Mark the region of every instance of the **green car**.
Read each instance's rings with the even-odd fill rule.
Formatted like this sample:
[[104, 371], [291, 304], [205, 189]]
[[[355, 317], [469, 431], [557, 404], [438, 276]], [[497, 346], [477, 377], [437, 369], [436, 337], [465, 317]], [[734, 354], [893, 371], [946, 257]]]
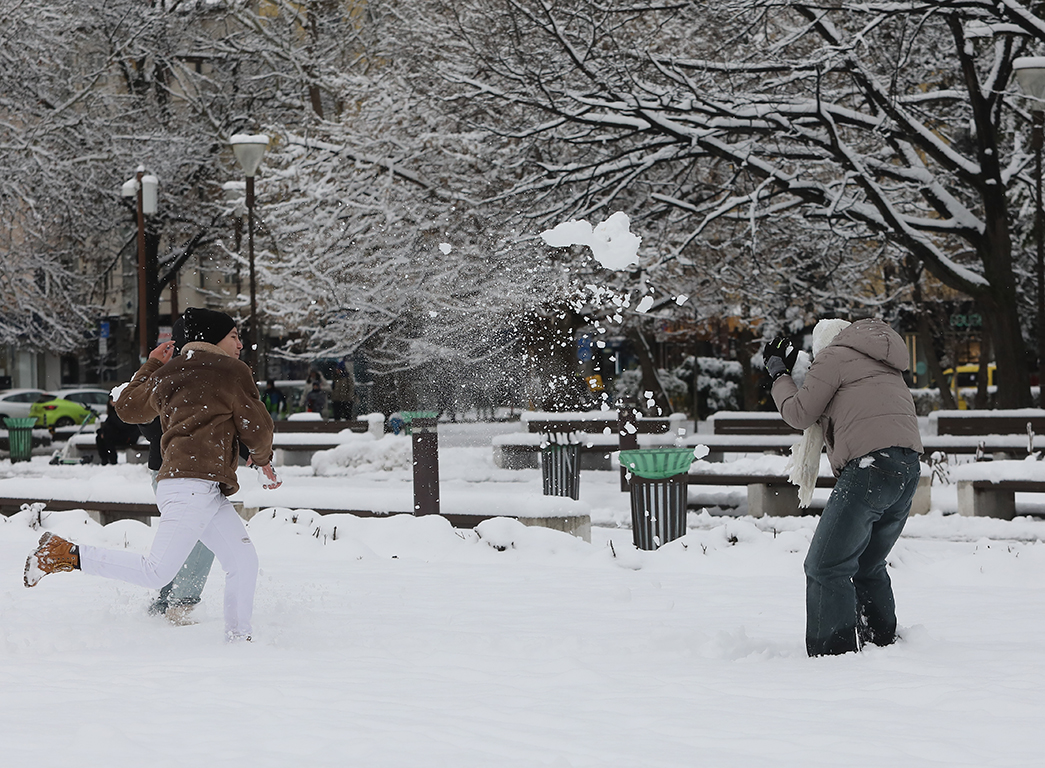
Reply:
[[92, 423], [97, 415], [96, 411], [92, 410], [77, 402], [56, 397], [52, 395], [42, 395], [40, 399], [30, 407], [29, 416], [37, 419], [36, 426], [46, 428], [55, 427], [61, 428], [82, 424], [85, 420]]

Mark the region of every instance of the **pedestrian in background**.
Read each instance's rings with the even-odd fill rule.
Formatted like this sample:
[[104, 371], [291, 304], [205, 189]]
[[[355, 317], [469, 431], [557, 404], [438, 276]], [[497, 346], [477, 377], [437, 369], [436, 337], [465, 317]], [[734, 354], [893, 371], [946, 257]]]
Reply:
[[105, 421], [100, 424], [96, 433], [96, 445], [101, 465], [111, 464], [115, 466], [118, 462], [118, 449], [135, 446], [138, 441], [139, 433], [136, 425], [128, 425], [120, 418], [113, 405], [113, 400], [110, 395], [107, 405], [107, 412]]
[[261, 399], [273, 420], [284, 417], [287, 409], [287, 400], [282, 391], [275, 386], [274, 380], [268, 379], [267, 383]]
[[326, 407], [327, 397], [326, 393], [321, 388], [319, 381], [314, 381], [310, 390], [307, 394], [305, 400], [305, 408], [307, 412], [323, 414]]
[[331, 397], [334, 420], [351, 420], [355, 418], [355, 379], [350, 367], [343, 361], [338, 364], [333, 383]]

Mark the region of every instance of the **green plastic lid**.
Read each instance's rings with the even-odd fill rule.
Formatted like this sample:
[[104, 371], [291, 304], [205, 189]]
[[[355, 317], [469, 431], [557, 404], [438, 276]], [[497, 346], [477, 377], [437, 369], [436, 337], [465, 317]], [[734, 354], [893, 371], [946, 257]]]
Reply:
[[8, 428], [20, 428], [33, 427], [37, 422], [36, 417], [27, 417], [19, 418], [5, 417], [4, 422]]
[[621, 465], [640, 477], [648, 479], [664, 479], [686, 473], [696, 457], [693, 448], [656, 448], [652, 449], [624, 450], [619, 452], [619, 461]]
[[419, 419], [423, 418], [436, 419], [438, 416], [438, 412], [434, 411], [402, 411], [401, 416], [406, 423], [410, 423], [415, 418]]

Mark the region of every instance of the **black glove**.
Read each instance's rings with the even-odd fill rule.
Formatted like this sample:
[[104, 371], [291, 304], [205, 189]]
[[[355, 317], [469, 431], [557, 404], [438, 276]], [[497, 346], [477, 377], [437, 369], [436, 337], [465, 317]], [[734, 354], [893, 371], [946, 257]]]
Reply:
[[765, 345], [763, 352], [764, 363], [768, 373], [774, 381], [784, 374], [790, 374], [797, 360], [799, 350], [787, 337], [779, 336]]

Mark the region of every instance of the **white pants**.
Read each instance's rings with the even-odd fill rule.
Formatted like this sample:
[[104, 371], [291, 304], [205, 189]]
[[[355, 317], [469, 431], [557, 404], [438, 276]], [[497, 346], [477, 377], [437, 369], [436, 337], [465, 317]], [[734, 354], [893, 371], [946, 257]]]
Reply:
[[125, 550], [114, 550], [85, 546], [80, 546], [80, 561], [83, 572], [124, 581], [157, 590], [171, 581], [199, 540], [214, 553], [226, 574], [224, 605], [226, 637], [235, 639], [249, 636], [258, 568], [257, 554], [241, 519], [230, 502], [220, 491], [216, 482], [197, 479], [164, 479], [157, 484], [157, 502], [160, 512], [160, 520], [150, 552], [145, 556]]

